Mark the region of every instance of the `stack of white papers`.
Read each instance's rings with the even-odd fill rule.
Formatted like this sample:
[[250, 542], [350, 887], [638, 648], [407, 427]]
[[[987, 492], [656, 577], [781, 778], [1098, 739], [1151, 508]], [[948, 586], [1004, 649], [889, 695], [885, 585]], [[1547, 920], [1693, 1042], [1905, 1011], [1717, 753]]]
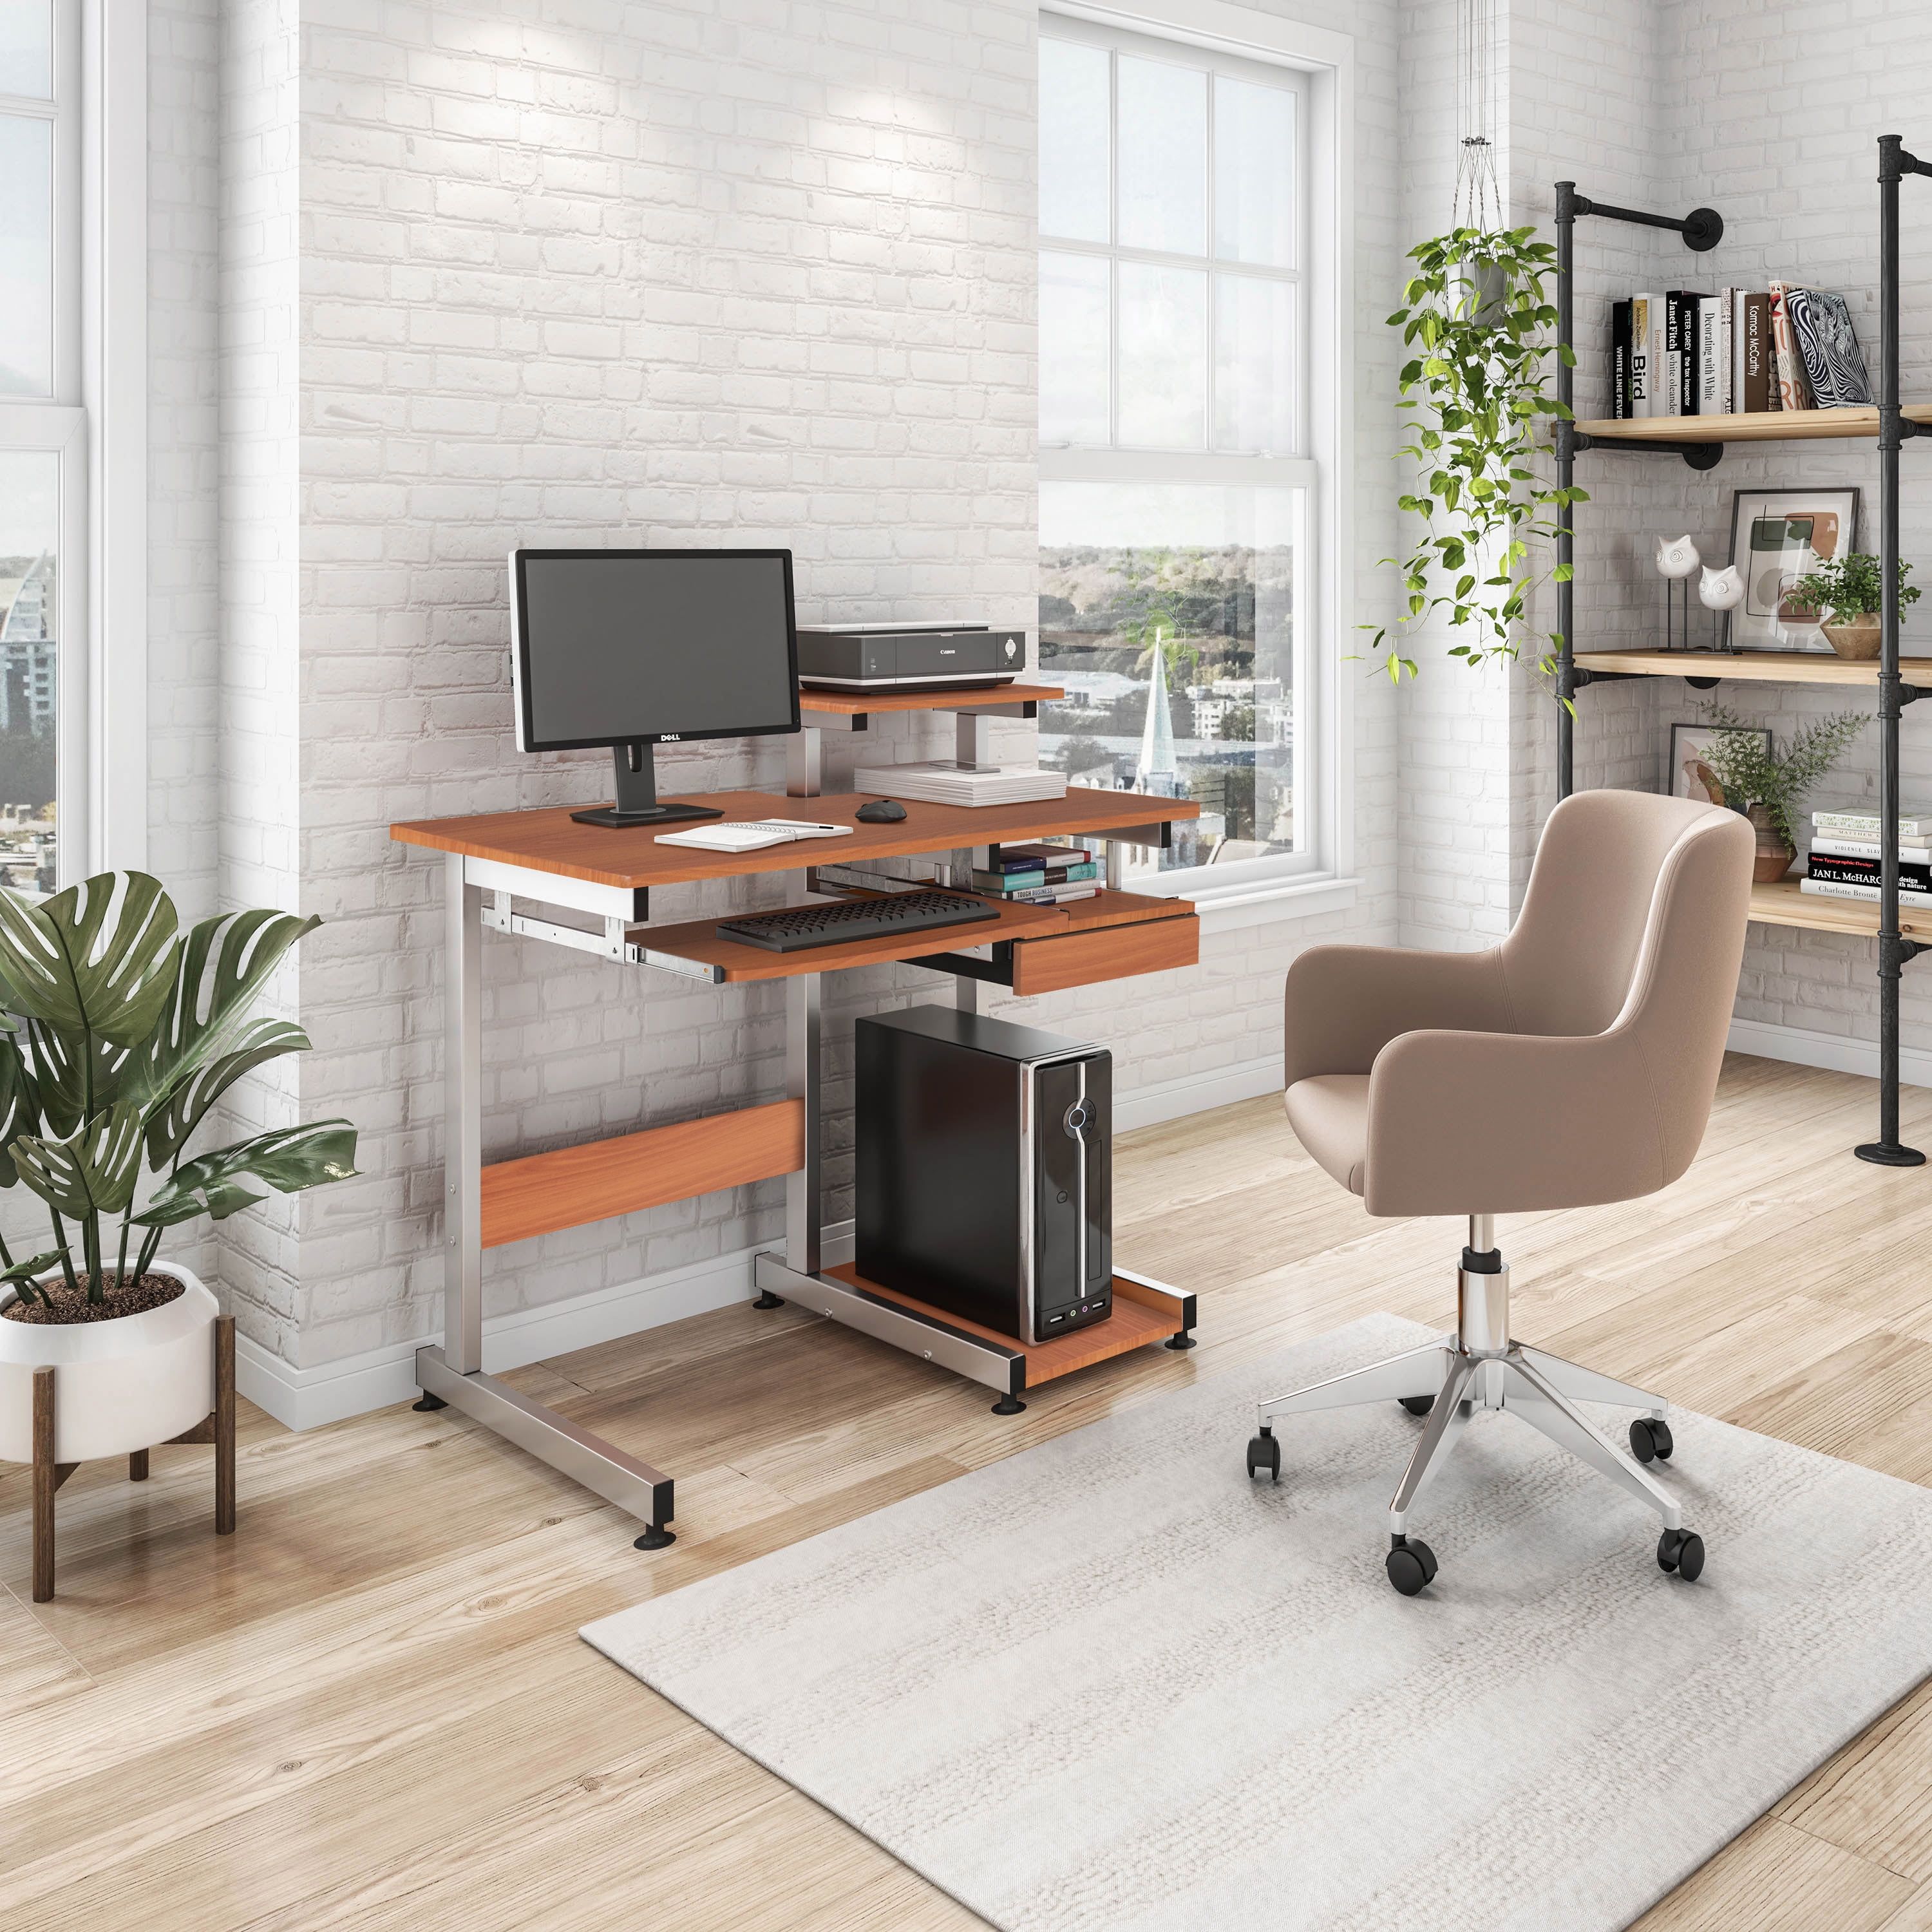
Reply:
[[950, 806], [971, 807], [1059, 800], [1064, 797], [1067, 783], [1064, 774], [1028, 767], [983, 771], [963, 770], [951, 763], [936, 762], [855, 769], [854, 785], [857, 791], [890, 797]]

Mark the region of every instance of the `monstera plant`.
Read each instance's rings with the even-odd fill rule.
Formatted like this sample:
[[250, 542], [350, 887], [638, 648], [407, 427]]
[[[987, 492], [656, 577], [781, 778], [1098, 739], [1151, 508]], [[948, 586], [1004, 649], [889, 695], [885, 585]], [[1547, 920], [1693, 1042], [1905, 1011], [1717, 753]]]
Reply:
[[[161, 1442], [208, 1413], [208, 1335], [218, 1313], [213, 1296], [178, 1263], [150, 1275], [166, 1232], [205, 1215], [220, 1220], [263, 1198], [353, 1175], [356, 1131], [342, 1119], [280, 1128], [200, 1153], [193, 1143], [218, 1102], [252, 1070], [310, 1044], [297, 1024], [248, 1012], [262, 987], [297, 941], [320, 922], [268, 910], [227, 914], [179, 932], [176, 908], [158, 881], [139, 872], [103, 873], [38, 904], [0, 890], [0, 1189], [22, 1186], [45, 1204], [51, 1230], [46, 1247], [18, 1259], [0, 1240], [0, 1460], [26, 1460], [28, 1382], [37, 1366], [59, 1364], [62, 1461]], [[176, 1357], [184, 1378], [170, 1387]]]

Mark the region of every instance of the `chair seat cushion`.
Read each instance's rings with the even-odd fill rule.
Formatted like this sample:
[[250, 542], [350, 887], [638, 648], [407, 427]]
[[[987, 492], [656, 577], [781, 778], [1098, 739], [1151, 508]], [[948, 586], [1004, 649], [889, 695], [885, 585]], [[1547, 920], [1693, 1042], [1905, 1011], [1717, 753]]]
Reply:
[[1364, 1192], [1370, 1076], [1352, 1075], [1318, 1075], [1296, 1082], [1286, 1090], [1284, 1100], [1289, 1122], [1306, 1151], [1328, 1174], [1358, 1196]]

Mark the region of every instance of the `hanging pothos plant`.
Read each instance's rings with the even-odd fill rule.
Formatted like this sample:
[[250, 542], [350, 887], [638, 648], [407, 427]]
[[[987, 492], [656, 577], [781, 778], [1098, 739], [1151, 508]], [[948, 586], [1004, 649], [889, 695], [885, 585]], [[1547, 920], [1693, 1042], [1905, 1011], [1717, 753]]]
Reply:
[[[1574, 352], [1552, 339], [1558, 311], [1545, 298], [1545, 281], [1555, 273], [1555, 250], [1532, 239], [1532, 227], [1493, 230], [1459, 226], [1410, 250], [1419, 270], [1406, 286], [1404, 305], [1388, 319], [1416, 354], [1401, 370], [1400, 388], [1412, 440], [1398, 453], [1421, 466], [1421, 487], [1399, 504], [1422, 518], [1423, 528], [1406, 558], [1383, 560], [1402, 568], [1410, 624], [1441, 611], [1457, 635], [1448, 652], [1474, 665], [1494, 656], [1514, 657], [1530, 595], [1540, 581], [1568, 578], [1570, 566], [1538, 561], [1556, 536], [1559, 512], [1588, 493], [1545, 486], [1532, 466], [1542, 424], [1571, 414], [1545, 382], [1552, 356], [1574, 367]], [[1391, 638], [1391, 626], [1368, 625], [1392, 681], [1418, 668]], [[1562, 638], [1552, 632], [1538, 662], [1550, 674]]]

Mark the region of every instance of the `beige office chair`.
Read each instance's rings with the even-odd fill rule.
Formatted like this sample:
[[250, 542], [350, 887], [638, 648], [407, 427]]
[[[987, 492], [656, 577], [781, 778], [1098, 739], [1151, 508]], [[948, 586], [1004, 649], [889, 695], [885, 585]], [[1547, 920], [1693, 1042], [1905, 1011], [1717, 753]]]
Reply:
[[[1659, 1564], [1691, 1581], [1704, 1566], [1702, 1538], [1685, 1531], [1674, 1498], [1642, 1465], [1672, 1454], [1664, 1399], [1518, 1343], [1508, 1330], [1508, 1272], [1493, 1241], [1493, 1215], [1619, 1202], [1660, 1190], [1684, 1172], [1700, 1144], [1714, 1094], [1741, 962], [1755, 841], [1745, 819], [1725, 809], [1642, 794], [1601, 790], [1559, 803], [1546, 823], [1518, 922], [1501, 945], [1479, 954], [1335, 946], [1312, 948], [1294, 959], [1286, 984], [1286, 1106], [1293, 1128], [1312, 1156], [1376, 1216], [1468, 1215], [1456, 1332], [1389, 1360], [1260, 1404], [1247, 1470], [1280, 1474], [1274, 1420], [1295, 1413], [1390, 1400], [1428, 1419], [1390, 1507], [1388, 1574], [1397, 1591], [1414, 1595], [1437, 1574], [1433, 1552], [1406, 1533], [1408, 1514], [1474, 1408], [1506, 1409], [1630, 1490], [1663, 1517]], [[1575, 1406], [1578, 1400], [1640, 1408], [1628, 1456]]]

